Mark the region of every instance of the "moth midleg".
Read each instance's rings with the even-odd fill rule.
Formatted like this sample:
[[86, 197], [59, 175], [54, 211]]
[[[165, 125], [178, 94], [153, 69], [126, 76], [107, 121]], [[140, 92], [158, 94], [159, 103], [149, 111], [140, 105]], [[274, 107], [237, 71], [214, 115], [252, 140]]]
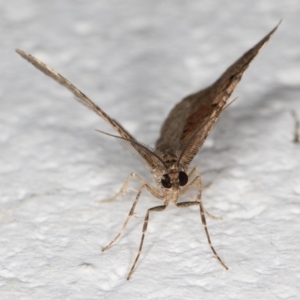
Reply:
[[111, 247], [120, 236], [121, 236], [125, 229], [130, 219], [134, 213], [135, 208], [138, 201], [140, 197], [142, 191], [145, 186], [146, 185], [143, 185], [138, 192], [134, 202], [125, 221], [121, 229], [114, 239], [110, 242], [107, 246], [103, 247], [102, 251], [104, 251]]
[[[116, 197], [120, 194], [121, 194], [123, 189], [127, 186], [129, 182], [132, 177], [136, 179], [140, 182], [142, 183], [142, 187], [139, 189], [134, 202], [128, 215], [121, 229], [114, 239], [106, 246], [101, 250], [104, 251], [111, 247], [122, 234], [124, 231], [130, 219], [134, 213], [135, 208], [139, 199], [143, 189], [145, 188], [154, 196], [159, 199], [163, 200], [163, 196], [159, 194], [161, 193], [142, 179], [140, 176], [133, 172], [128, 176], [123, 185], [121, 189], [113, 198]], [[111, 200], [107, 200], [105, 201], [109, 201]]]
[[127, 188], [130, 181], [134, 176], [134, 173], [129, 174], [128, 176], [124, 182], [120, 190], [113, 196], [109, 198], [101, 200], [98, 201], [100, 202], [109, 202], [113, 201], [121, 195], [123, 195], [127, 193]]
[[198, 199], [197, 201], [185, 202], [176, 203], [177, 207], [187, 207], [197, 205], [199, 205], [200, 209], [200, 213], [201, 219], [206, 235], [208, 242], [209, 245], [216, 258], [218, 259], [222, 266], [226, 269], [228, 269], [228, 268], [218, 255], [212, 244], [208, 230], [205, 215], [205, 210], [203, 204], [201, 200], [201, 189], [202, 185], [200, 177], [196, 177], [191, 183], [187, 185], [185, 189], [183, 189], [181, 194], [183, 194], [186, 192], [195, 185], [198, 189], [199, 193], [197, 197]]
[[168, 206], [164, 205], [160, 205], [162, 206], [151, 207], [153, 208], [148, 209], [144, 219], [143, 230], [140, 244], [137, 256], [136, 257], [131, 269], [127, 277], [127, 280], [129, 280], [131, 276], [135, 269], [137, 263], [139, 259], [142, 249], [145, 236], [145, 234], [147, 230], [149, 218], [150, 212], [155, 211], [162, 211]]

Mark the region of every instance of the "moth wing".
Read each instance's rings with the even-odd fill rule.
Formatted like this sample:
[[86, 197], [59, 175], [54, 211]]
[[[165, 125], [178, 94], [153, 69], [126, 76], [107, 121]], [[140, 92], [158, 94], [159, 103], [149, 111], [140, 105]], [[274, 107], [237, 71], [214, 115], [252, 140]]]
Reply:
[[182, 151], [181, 158], [182, 165], [188, 165], [200, 149], [210, 131], [217, 120], [225, 105], [248, 66], [277, 29], [280, 23], [275, 28], [253, 47], [245, 53], [222, 74], [221, 77], [210, 86], [196, 93], [190, 95], [185, 98], [173, 108], [163, 125], [161, 131], [161, 135], [156, 144], [157, 149], [163, 151], [169, 151], [172, 149], [179, 149]]
[[127, 148], [131, 146], [136, 151], [132, 151], [139, 154], [148, 165], [151, 169], [155, 163], [160, 163], [158, 155], [152, 153], [150, 148], [136, 141], [134, 137], [127, 132], [119, 123], [111, 118], [98, 106], [89, 98], [76, 87], [69, 81], [57, 72], [33, 56], [17, 48], [16, 52], [22, 57], [29, 62], [38, 69], [71, 91], [79, 102], [91, 109], [95, 112], [113, 127], [120, 135], [120, 139], [126, 144]]
[[68, 80], [57, 72], [33, 56], [20, 49], [16, 49], [16, 52], [22, 57], [46, 75], [50, 77], [65, 87], [73, 93], [78, 101], [91, 109], [95, 112], [107, 122], [112, 125], [113, 128], [123, 137], [129, 139], [135, 139], [116, 122], [112, 119], [98, 106], [82, 92], [76, 87]]

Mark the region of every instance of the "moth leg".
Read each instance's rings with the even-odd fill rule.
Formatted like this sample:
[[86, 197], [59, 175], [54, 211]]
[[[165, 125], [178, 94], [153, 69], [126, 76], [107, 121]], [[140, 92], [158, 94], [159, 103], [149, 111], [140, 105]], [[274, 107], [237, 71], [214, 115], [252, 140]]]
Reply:
[[161, 200], [165, 200], [165, 198], [164, 194], [162, 194], [159, 192], [161, 191], [147, 183], [146, 181], [137, 174], [135, 173], [130, 174], [141, 183], [154, 197]]
[[210, 187], [212, 184], [210, 181], [209, 183], [208, 183], [201, 188], [204, 190]]
[[199, 193], [197, 197], [197, 201], [191, 202], [186, 202], [176, 203], [177, 207], [187, 207], [197, 205], [199, 205], [200, 209], [200, 214], [202, 223], [204, 227], [209, 246], [216, 257], [224, 268], [228, 270], [228, 268], [225, 264], [221, 259], [215, 250], [211, 242], [210, 236], [208, 230], [205, 216], [205, 212], [201, 199], [201, 186], [202, 186], [200, 177], [196, 177], [186, 188], [187, 189], [186, 191], [192, 187], [194, 185], [196, 185], [199, 191]]
[[[197, 178], [197, 176], [201, 177], [200, 176], [199, 168], [197, 166], [193, 168], [188, 175], [188, 179], [189, 178], [193, 175], [195, 174]], [[212, 183], [211, 182], [207, 184], [203, 186], [202, 185], [202, 190], [206, 189], [210, 187]]]
[[114, 196], [107, 199], [105, 199], [97, 201], [98, 202], [110, 202], [114, 200], [120, 196], [121, 195], [125, 195], [127, 192], [127, 188], [130, 181], [134, 176], [135, 178], [135, 173], [131, 173], [126, 179], [123, 184], [121, 188]]
[[205, 209], [204, 210], [206, 215], [211, 218], [215, 220], [222, 220], [222, 217], [218, 216], [216, 216], [212, 214]]
[[111, 247], [122, 234], [124, 231], [130, 219], [134, 214], [134, 211], [141, 194], [143, 189], [145, 188], [154, 196], [160, 199], [163, 199], [163, 195], [160, 195], [159, 191], [154, 188], [144, 181], [140, 176], [135, 173], [131, 173], [127, 178], [120, 191], [116, 196], [120, 193], [124, 186], [126, 186], [131, 178], [133, 177], [143, 184], [141, 188], [140, 188], [138, 192], [135, 200], [127, 217], [124, 224], [121, 229], [120, 231], [114, 239], [106, 246], [101, 250], [104, 251]]
[[[200, 179], [200, 174], [199, 169], [196, 165], [196, 167], [194, 167], [188, 175], [189, 179], [191, 176], [191, 175], [195, 174], [196, 176], [195, 178], [199, 177]], [[218, 216], [216, 216], [210, 213], [205, 209], [205, 211], [204, 209], [206, 215], [213, 219], [218, 220], [222, 220], [222, 217]], [[201, 191], [207, 188], [212, 184], [210, 183], [204, 186], [202, 186], [202, 181], [201, 184]], [[188, 191], [191, 187], [188, 187], [185, 191], [180, 194], [183, 194]]]
[[[210, 213], [205, 209], [204, 210], [206, 215], [211, 218], [215, 220], [222, 220], [222, 217], [213, 215]], [[192, 198], [197, 198], [197, 196], [193, 195], [195, 196], [189, 196]]]
[[177, 203], [177, 207], [187, 207], [197, 205], [201, 206], [200, 207], [200, 212], [202, 223], [204, 227], [208, 242], [211, 249], [215, 256], [219, 261], [223, 267], [227, 270], [229, 269], [221, 259], [214, 248], [211, 242], [210, 236], [208, 231], [207, 226], [204, 209], [203, 206], [202, 202], [194, 201], [196, 202], [185, 202]]
[[190, 178], [195, 172], [197, 177], [197, 175], [200, 176], [199, 169], [197, 166], [195, 167], [188, 173], [188, 177]]
[[161, 199], [161, 197], [155, 188], [146, 183], [140, 176], [133, 172], [126, 178], [126, 179], [121, 188], [113, 197], [107, 199], [99, 200], [99, 202], [110, 202], [114, 200], [120, 196], [121, 195], [125, 195], [127, 192], [127, 188], [129, 183], [132, 178], [136, 179], [136, 180], [145, 185], [146, 185], [147, 190], [156, 197], [160, 199]]
[[148, 209], [144, 220], [143, 229], [141, 240], [137, 256], [136, 257], [131, 269], [127, 277], [127, 280], [129, 280], [135, 269], [137, 263], [139, 259], [142, 249], [145, 236], [145, 232], [146, 234], [149, 218], [150, 212], [155, 211], [163, 211], [166, 207], [166, 205], [163, 205], [154, 207]]
[[128, 215], [120, 231], [112, 241], [106, 246], [101, 250], [104, 251], [111, 247], [122, 234], [124, 231], [131, 217], [133, 216], [136, 205], [140, 197], [142, 191], [145, 186], [146, 185], [143, 185], [138, 192], [134, 202]]

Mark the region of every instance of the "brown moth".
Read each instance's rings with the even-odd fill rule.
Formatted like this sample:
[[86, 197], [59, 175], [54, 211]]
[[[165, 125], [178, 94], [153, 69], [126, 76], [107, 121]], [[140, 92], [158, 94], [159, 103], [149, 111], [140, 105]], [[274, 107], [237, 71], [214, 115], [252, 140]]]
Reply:
[[[202, 185], [200, 176], [197, 166], [189, 171], [189, 165], [199, 150], [221, 113], [225, 108], [226, 103], [251, 62], [278, 28], [279, 23], [275, 28], [227, 69], [218, 80], [208, 87], [185, 98], [173, 108], [164, 123], [154, 149], [139, 142], [116, 121], [111, 118], [90, 99], [65, 78], [45, 64], [26, 52], [16, 49], [17, 53], [41, 71], [55, 80], [70, 90], [80, 102], [90, 108], [111, 125], [118, 132], [119, 136], [109, 134], [101, 132], [119, 139], [143, 159], [152, 173], [156, 186], [152, 186], [145, 181], [136, 173], [132, 173], [128, 176], [121, 189], [116, 195], [108, 200], [113, 200], [125, 191], [130, 179], [134, 178], [142, 184], [123, 226], [117, 235], [103, 250], [107, 249], [120, 237], [134, 212], [142, 191], [147, 190], [156, 198], [163, 201], [163, 205], [156, 206], [148, 209], [145, 216], [141, 240], [137, 255], [127, 277], [128, 280], [133, 273], [141, 253], [149, 219], [150, 212], [163, 211], [171, 203], [181, 208], [192, 206], [199, 206], [201, 219], [209, 245], [215, 256], [224, 268], [228, 269], [215, 250], [210, 239], [205, 216], [206, 212], [201, 199]], [[197, 197], [196, 201], [177, 202], [180, 197], [193, 187], [197, 188]]]

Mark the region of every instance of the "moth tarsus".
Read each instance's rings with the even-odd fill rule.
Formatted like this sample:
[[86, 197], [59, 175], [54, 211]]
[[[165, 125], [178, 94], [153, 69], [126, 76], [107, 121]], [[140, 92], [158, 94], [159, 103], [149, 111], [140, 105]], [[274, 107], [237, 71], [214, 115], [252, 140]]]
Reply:
[[[126, 146], [132, 149], [145, 162], [153, 176], [156, 186], [152, 186], [135, 173], [130, 174], [124, 183], [120, 191], [111, 200], [122, 194], [127, 187], [131, 179], [135, 179], [141, 184], [129, 213], [120, 231], [116, 236], [103, 250], [104, 251], [113, 245], [123, 233], [132, 215], [143, 191], [147, 190], [156, 198], [163, 201], [163, 205], [155, 206], [148, 209], [144, 219], [142, 234], [138, 252], [127, 277], [129, 280], [134, 271], [141, 254], [148, 225], [150, 214], [164, 210], [171, 203], [180, 208], [184, 208], [192, 206], [199, 206], [200, 218], [203, 225], [207, 240], [213, 254], [224, 268], [228, 268], [217, 253], [212, 244], [208, 230], [203, 203], [201, 198], [202, 186], [200, 174], [197, 167], [189, 171], [189, 166], [194, 157], [198, 152], [222, 111], [226, 108], [227, 101], [231, 95], [246, 69], [278, 27], [280, 22], [275, 28], [253, 47], [244, 54], [223, 73], [220, 78], [207, 88], [186, 97], [173, 108], [164, 123], [154, 149], [139, 142], [115, 120], [111, 118], [97, 105], [69, 81], [51, 68], [31, 55], [17, 48], [16, 52], [41, 71], [55, 80], [70, 90], [80, 102], [94, 111], [114, 128], [120, 136], [111, 135], [119, 140]], [[193, 187], [197, 189], [196, 201], [178, 202], [178, 199]]]

